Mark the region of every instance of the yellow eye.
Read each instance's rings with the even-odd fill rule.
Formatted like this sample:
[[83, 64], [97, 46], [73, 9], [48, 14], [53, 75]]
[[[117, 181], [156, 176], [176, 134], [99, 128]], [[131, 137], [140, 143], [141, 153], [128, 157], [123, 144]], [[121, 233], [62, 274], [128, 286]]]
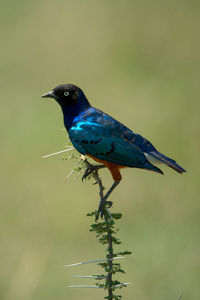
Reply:
[[69, 94], [69, 92], [67, 90], [65, 93], [64, 91], [64, 96], [68, 96]]

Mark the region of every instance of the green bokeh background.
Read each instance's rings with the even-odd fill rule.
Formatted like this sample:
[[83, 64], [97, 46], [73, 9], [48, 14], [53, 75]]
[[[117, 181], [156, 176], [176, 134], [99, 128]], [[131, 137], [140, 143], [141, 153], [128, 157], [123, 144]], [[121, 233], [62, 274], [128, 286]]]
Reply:
[[[132, 282], [131, 286], [122, 291], [123, 299], [154, 300], [176, 299], [184, 291], [183, 299], [199, 300], [200, 253], [199, 232], [199, 191], [200, 107], [199, 96], [200, 44], [199, 40], [200, 14], [199, 1], [155, 1], [107, 1], [103, 0], [47, 1], [6, 1], [1, 0], [0, 21], [1, 45], [0, 49], [1, 123], [1, 208], [0, 226], [1, 234], [0, 253], [1, 257], [0, 280], [0, 300], [103, 299], [104, 291], [93, 289], [68, 289], [67, 284], [91, 284], [90, 280], [72, 278], [73, 274], [88, 275], [101, 271], [95, 266], [90, 265], [64, 270], [63, 265], [85, 260], [103, 258], [105, 254], [103, 247], [97, 244], [94, 234], [88, 231], [91, 220], [85, 216], [87, 212], [94, 210], [98, 203], [97, 187], [90, 182], [82, 183], [80, 177], [63, 184], [75, 161], [62, 161], [61, 156], [42, 160], [43, 155], [64, 149], [66, 138], [60, 109], [55, 102], [42, 100], [39, 96], [61, 83], [74, 83], [82, 88], [93, 105], [107, 112], [150, 140], [164, 153], [177, 160], [189, 172], [181, 176], [168, 168], [164, 168], [165, 176], [134, 169], [123, 170], [123, 182], [112, 196], [114, 211], [123, 212], [123, 218], [120, 222], [120, 238], [124, 241], [120, 249], [134, 252], [121, 263], [127, 272], [120, 280]], [[112, 182], [111, 176], [103, 169], [102, 177], [107, 188]]]

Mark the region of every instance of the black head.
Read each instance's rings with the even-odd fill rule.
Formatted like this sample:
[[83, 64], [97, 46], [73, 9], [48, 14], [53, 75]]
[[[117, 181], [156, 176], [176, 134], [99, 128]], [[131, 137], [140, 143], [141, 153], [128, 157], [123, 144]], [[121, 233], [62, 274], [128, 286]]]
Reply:
[[61, 106], [62, 107], [67, 107], [74, 106], [77, 104], [80, 94], [84, 95], [81, 89], [78, 87], [72, 84], [63, 84], [58, 86], [51, 91], [43, 95], [42, 94], [42, 98], [54, 98]]
[[64, 118], [64, 123], [67, 130], [69, 130], [71, 127], [76, 116], [77, 116], [83, 111], [89, 107], [90, 107], [90, 105], [82, 90], [76, 86], [72, 84], [63, 84], [58, 86], [51, 91], [43, 95], [42, 94], [42, 98], [54, 98], [60, 105], [62, 109]]

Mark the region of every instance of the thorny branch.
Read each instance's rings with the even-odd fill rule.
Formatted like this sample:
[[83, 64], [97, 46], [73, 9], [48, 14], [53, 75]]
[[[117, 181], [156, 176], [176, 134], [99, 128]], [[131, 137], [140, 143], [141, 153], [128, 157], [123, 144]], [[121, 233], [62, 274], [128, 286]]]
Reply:
[[[108, 252], [107, 258], [108, 260], [108, 265], [109, 269], [106, 281], [108, 289], [108, 299], [111, 300], [113, 299], [113, 288], [112, 290], [113, 283], [112, 279], [113, 269], [113, 257], [114, 259], [113, 250], [112, 237], [110, 227], [108, 222], [111, 217], [111, 215], [108, 209], [109, 208], [104, 208], [107, 210], [108, 214], [104, 214], [107, 232]], [[93, 175], [94, 178], [99, 187], [99, 191], [100, 201], [103, 197], [103, 191], [104, 189], [102, 181], [99, 175], [98, 170], [99, 170], [101, 166], [99, 166], [99, 168], [94, 168]], [[91, 164], [85, 158], [84, 163], [85, 163], [87, 167], [91, 167]]]
[[[106, 254], [107, 262], [98, 264], [104, 269], [106, 273], [105, 280], [105, 284], [103, 285], [97, 283], [97, 286], [102, 287], [107, 291], [108, 295], [104, 298], [111, 300], [115, 299], [118, 300], [123, 296], [114, 294], [114, 290], [117, 288], [121, 288], [127, 285], [116, 280], [113, 280], [113, 274], [118, 273], [116, 272], [125, 273], [121, 268], [120, 264], [113, 262], [119, 255], [127, 255], [132, 253], [128, 251], [114, 253], [113, 248], [114, 244], [118, 245], [122, 243], [114, 235], [119, 231], [114, 227], [115, 223], [115, 220], [119, 220], [121, 218], [121, 214], [111, 214], [108, 208], [111, 206], [111, 202], [106, 202], [103, 213], [104, 217], [104, 221], [97, 223], [91, 225], [90, 231], [95, 231], [100, 243], [107, 246], [107, 256]], [[86, 172], [88, 169], [92, 170], [92, 175], [99, 187], [99, 191], [100, 201], [104, 196], [104, 187], [101, 179], [99, 175], [99, 169], [103, 168], [100, 164], [96, 166], [92, 165], [84, 158], [82, 158], [86, 166]], [[96, 214], [96, 221], [98, 217], [98, 212], [94, 213], [88, 214], [88, 216], [92, 216]], [[102, 279], [101, 275], [98, 280]]]
[[[108, 295], [103, 298], [110, 300], [120, 300], [123, 296], [114, 294], [114, 292], [117, 288], [121, 288], [125, 287], [130, 283], [122, 283], [116, 280], [113, 280], [113, 274], [119, 273], [125, 273], [120, 264], [114, 261], [123, 257], [127, 255], [132, 253], [128, 251], [114, 253], [113, 246], [121, 244], [120, 240], [114, 236], [119, 231], [115, 227], [115, 221], [121, 219], [122, 215], [117, 213], [111, 215], [109, 209], [113, 203], [106, 201], [103, 213], [104, 219], [100, 222], [92, 224], [90, 231], [95, 231], [99, 242], [103, 245], [107, 245], [107, 252], [106, 259], [100, 260], [90, 261], [76, 264], [68, 265], [71, 266], [78, 265], [86, 263], [95, 262], [104, 269], [105, 274], [101, 275], [83, 276], [76, 276], [82, 278], [93, 278], [97, 280], [96, 285], [94, 286], [87, 285], [71, 286], [69, 287], [90, 287], [103, 288], [107, 291]], [[67, 179], [71, 176], [74, 171], [78, 171], [79, 175], [84, 171], [86, 165], [86, 170], [81, 180], [88, 178], [89, 180], [92, 176], [95, 180], [95, 183], [98, 184], [100, 200], [104, 197], [104, 187], [101, 179], [99, 175], [99, 170], [105, 167], [102, 165], [93, 165], [89, 163], [87, 159], [83, 156], [73, 155], [67, 159], [74, 158], [79, 159], [79, 163], [77, 167], [73, 168], [69, 175], [68, 175]], [[68, 146], [66, 150], [61, 151], [44, 156], [44, 158], [59, 154], [65, 152], [75, 149], [72, 147]], [[100, 212], [95, 211], [86, 215], [96, 217], [96, 221], [98, 218], [98, 213]], [[106, 284], [98, 283], [104, 279]]]

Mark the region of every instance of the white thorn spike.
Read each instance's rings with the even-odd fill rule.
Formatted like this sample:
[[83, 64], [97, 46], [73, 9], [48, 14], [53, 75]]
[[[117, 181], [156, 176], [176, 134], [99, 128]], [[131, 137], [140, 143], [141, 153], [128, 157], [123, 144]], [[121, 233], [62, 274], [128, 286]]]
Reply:
[[99, 286], [98, 286], [84, 285], [72, 285], [67, 287], [72, 288], [103, 288]]
[[76, 149], [74, 147], [70, 146], [69, 145], [68, 149], [67, 149], [60, 151], [54, 153], [48, 154], [42, 157], [43, 159], [46, 158], [59, 154], [70, 151]]
[[115, 285], [111, 287], [113, 289], [118, 288], [132, 284], [129, 282], [127, 283], [122, 283]]
[[93, 275], [95, 276], [91, 275], [87, 276], [81, 275], [73, 275], [73, 277], [80, 278], [85, 278], [100, 279], [104, 279], [108, 277], [106, 276], [97, 276]]
[[93, 263], [104, 262], [112, 260], [122, 259], [126, 257], [122, 256], [118, 256], [120, 257], [115, 257], [111, 259], [104, 259], [94, 260], [83, 262], [81, 262], [77, 263], [64, 266], [65, 268], [70, 267], [81, 265], [86, 264]]
[[67, 176], [64, 182], [65, 184], [67, 181], [75, 171], [73, 168]]

